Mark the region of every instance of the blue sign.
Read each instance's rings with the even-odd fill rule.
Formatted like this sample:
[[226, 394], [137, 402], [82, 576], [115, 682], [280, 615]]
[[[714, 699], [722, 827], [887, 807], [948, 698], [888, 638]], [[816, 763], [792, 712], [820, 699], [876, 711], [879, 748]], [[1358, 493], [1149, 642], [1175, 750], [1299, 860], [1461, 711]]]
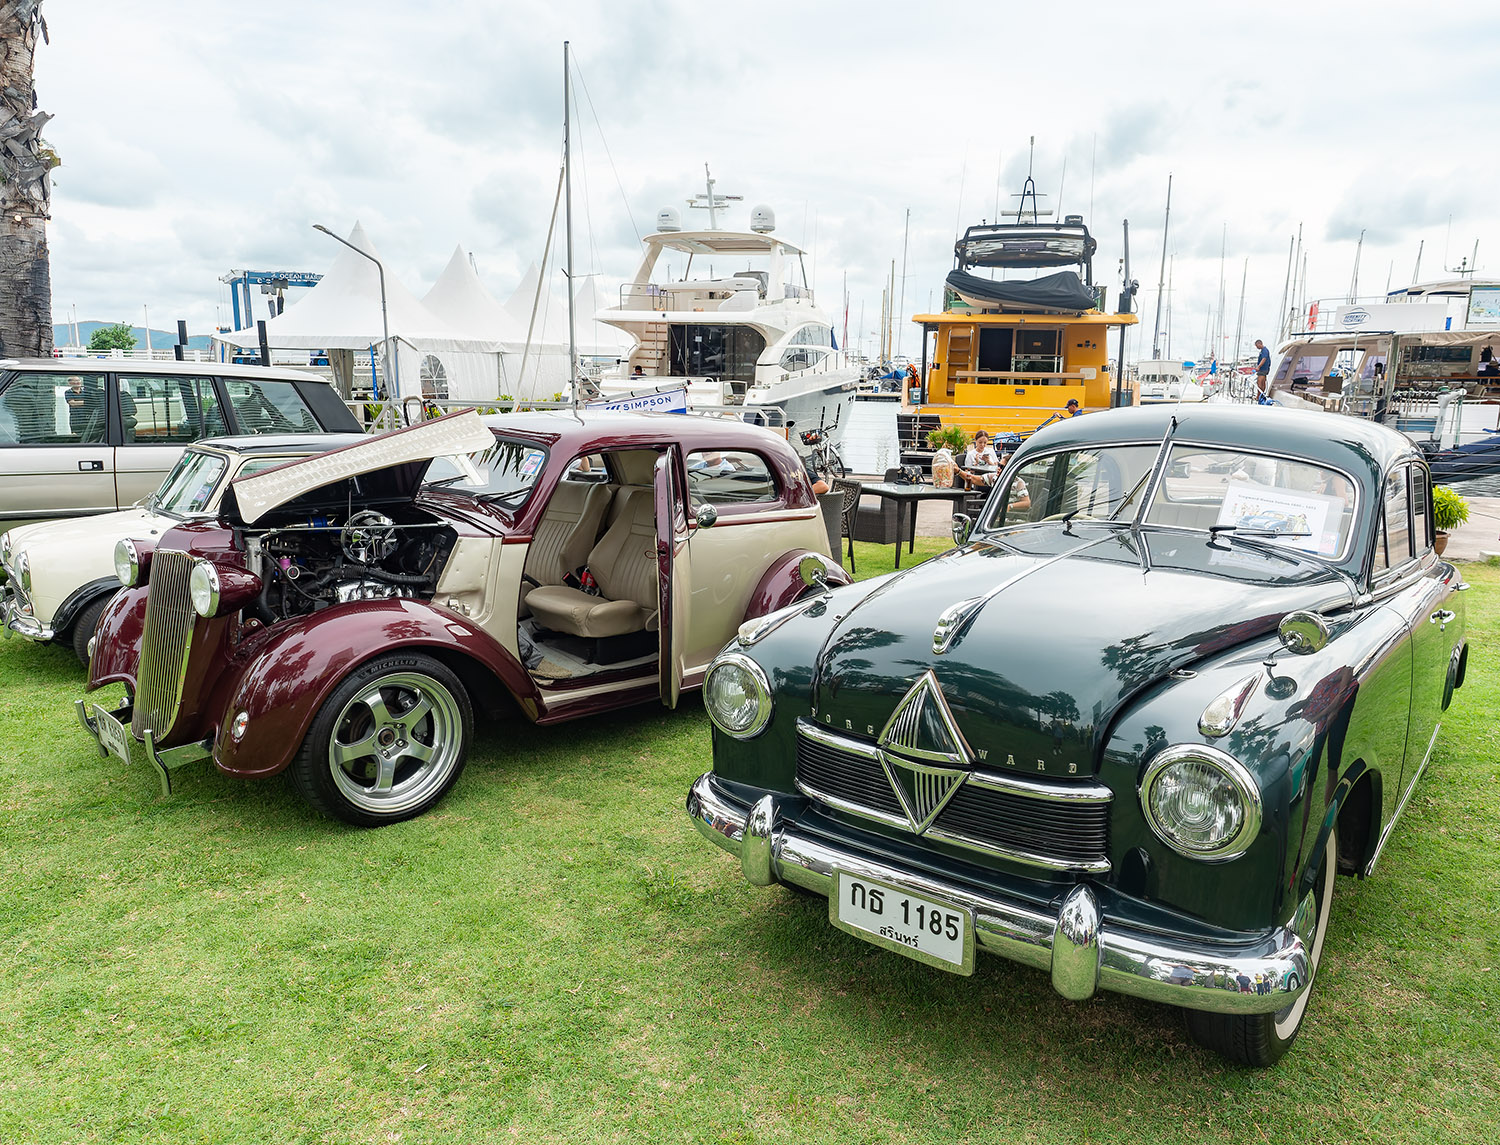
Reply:
[[625, 395], [618, 398], [595, 401], [586, 404], [586, 409], [634, 412], [687, 413], [687, 388], [683, 387]]

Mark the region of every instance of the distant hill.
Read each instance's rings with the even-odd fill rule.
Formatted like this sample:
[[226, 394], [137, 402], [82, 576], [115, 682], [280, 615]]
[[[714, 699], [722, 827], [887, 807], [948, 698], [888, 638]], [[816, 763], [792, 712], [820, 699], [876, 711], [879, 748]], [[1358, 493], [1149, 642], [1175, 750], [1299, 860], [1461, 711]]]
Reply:
[[[151, 331], [151, 348], [156, 349], [168, 349], [177, 343], [175, 328], [168, 330], [153, 327]], [[80, 345], [87, 346], [89, 340], [95, 330], [114, 323], [94, 321], [79, 321], [77, 326]], [[73, 327], [71, 323], [60, 323], [53, 326], [54, 344], [59, 347], [72, 345]], [[206, 351], [210, 348], [210, 335], [195, 335], [190, 337], [187, 344], [189, 348]], [[131, 326], [131, 332], [137, 342], [137, 347], [144, 348], [144, 328]]]

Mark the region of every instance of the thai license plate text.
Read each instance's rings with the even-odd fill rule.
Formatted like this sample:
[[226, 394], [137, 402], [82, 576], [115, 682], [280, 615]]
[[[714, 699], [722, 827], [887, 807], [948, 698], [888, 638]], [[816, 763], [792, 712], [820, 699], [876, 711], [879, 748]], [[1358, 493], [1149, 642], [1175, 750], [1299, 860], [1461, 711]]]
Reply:
[[880, 946], [957, 973], [969, 974], [973, 972], [974, 942], [972, 914], [967, 910], [869, 878], [837, 872], [829, 916], [834, 925]]
[[129, 734], [121, 722], [98, 704], [94, 705], [95, 725], [98, 731], [100, 743], [106, 750], [127, 764], [131, 762]]

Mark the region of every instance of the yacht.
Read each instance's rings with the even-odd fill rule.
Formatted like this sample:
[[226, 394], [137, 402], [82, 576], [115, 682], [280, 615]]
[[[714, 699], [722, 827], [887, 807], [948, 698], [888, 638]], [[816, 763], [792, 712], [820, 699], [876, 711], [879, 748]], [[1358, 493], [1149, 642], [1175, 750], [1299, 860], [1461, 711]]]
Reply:
[[600, 398], [617, 401], [686, 387], [688, 408], [706, 412], [740, 412], [777, 427], [794, 422], [803, 429], [843, 420], [862, 373], [837, 344], [830, 317], [816, 302], [807, 280], [803, 250], [776, 236], [774, 213], [765, 205], [752, 208], [749, 231], [718, 229], [718, 216], [732, 196], [715, 196], [709, 179], [710, 229], [684, 230], [678, 210], [670, 206], [657, 213], [657, 231], [645, 237], [642, 261], [633, 277], [621, 287], [619, 305], [600, 309], [594, 317], [631, 335], [634, 344], [618, 368], [598, 379]]

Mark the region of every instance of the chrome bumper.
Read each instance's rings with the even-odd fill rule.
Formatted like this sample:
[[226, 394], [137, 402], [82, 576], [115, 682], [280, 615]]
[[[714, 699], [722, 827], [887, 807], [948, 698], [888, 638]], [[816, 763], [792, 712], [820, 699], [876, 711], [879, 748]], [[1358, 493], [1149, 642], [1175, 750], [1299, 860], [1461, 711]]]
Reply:
[[34, 617], [23, 612], [15, 590], [6, 584], [0, 586], [0, 625], [6, 637], [14, 633], [31, 640], [43, 642], [54, 640], [55, 635], [54, 630], [44, 625]]
[[[687, 812], [701, 834], [739, 859], [746, 879], [754, 885], [788, 882], [828, 897], [836, 870], [888, 882], [971, 910], [979, 949], [1050, 973], [1055, 990], [1068, 999], [1083, 1000], [1101, 989], [1191, 1009], [1230, 1014], [1275, 1012], [1295, 1002], [1310, 984], [1307, 946], [1292, 925], [1224, 944], [1175, 939], [1104, 919], [1091, 888], [1082, 883], [1071, 886], [1052, 913], [1001, 897], [978, 894], [968, 888], [892, 865], [880, 857], [836, 847], [798, 832], [796, 825], [780, 821], [775, 797], [767, 794], [750, 807], [729, 796], [708, 772], [693, 783], [687, 798]], [[1306, 906], [1297, 912], [1298, 920], [1312, 917]], [[1241, 977], [1265, 992], [1240, 984]]]
[[[143, 740], [146, 762], [156, 770], [163, 797], [171, 794], [171, 770], [212, 757], [213, 738], [161, 750], [155, 746], [153, 731], [146, 729]], [[102, 758], [108, 758], [110, 752], [104, 745], [94, 720], [89, 716], [89, 702], [81, 699], [75, 702], [75, 709], [81, 724], [94, 740]], [[128, 704], [109, 714], [124, 726], [128, 737], [134, 707]]]

